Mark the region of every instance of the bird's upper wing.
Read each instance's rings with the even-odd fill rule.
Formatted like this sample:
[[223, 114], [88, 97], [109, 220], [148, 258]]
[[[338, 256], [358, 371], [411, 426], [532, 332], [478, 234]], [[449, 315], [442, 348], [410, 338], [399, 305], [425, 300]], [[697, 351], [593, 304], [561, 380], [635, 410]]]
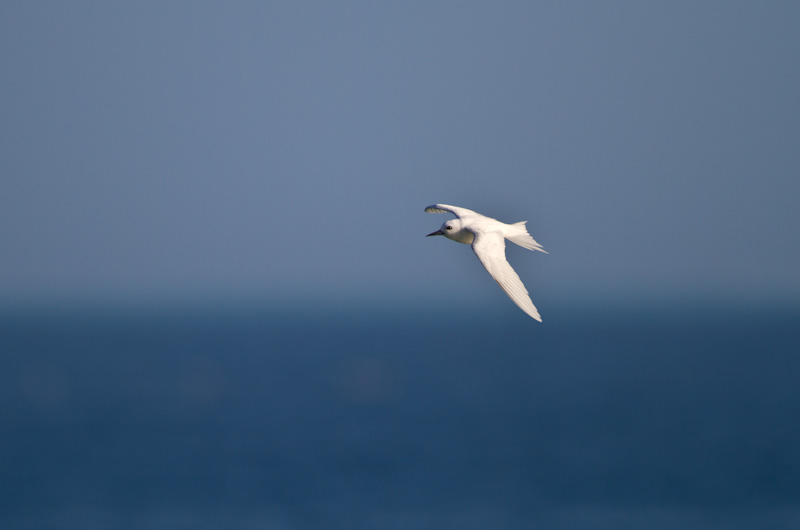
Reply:
[[435, 204], [425, 208], [425, 212], [430, 213], [451, 213], [455, 215], [460, 218], [465, 217], [472, 216], [476, 216], [480, 215], [473, 211], [465, 208], [443, 204]]
[[480, 232], [473, 231], [475, 238], [472, 244], [473, 250], [485, 268], [515, 304], [531, 317], [540, 322], [541, 318], [521, 280], [506, 259], [504, 238], [501, 232], [497, 231]]

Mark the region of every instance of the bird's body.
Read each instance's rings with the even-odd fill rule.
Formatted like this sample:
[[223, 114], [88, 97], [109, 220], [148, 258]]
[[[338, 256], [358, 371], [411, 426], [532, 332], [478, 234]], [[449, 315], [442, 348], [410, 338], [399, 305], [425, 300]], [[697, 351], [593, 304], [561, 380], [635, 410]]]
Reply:
[[458, 217], [444, 223], [441, 229], [427, 236], [441, 235], [458, 242], [471, 245], [473, 250], [485, 268], [517, 306], [529, 315], [541, 323], [541, 317], [519, 277], [507, 261], [505, 255], [505, 239], [525, 248], [545, 252], [542, 247], [528, 234], [525, 221], [511, 224], [507, 224], [465, 208], [436, 203], [424, 209], [429, 213], [452, 213]]

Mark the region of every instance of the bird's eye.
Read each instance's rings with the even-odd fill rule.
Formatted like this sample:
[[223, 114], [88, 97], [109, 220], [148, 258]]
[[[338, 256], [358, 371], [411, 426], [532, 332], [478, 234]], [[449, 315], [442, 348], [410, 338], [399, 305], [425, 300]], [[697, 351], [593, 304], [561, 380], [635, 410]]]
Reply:
[[447, 226], [446, 229], [448, 230], [452, 230], [452, 226]]

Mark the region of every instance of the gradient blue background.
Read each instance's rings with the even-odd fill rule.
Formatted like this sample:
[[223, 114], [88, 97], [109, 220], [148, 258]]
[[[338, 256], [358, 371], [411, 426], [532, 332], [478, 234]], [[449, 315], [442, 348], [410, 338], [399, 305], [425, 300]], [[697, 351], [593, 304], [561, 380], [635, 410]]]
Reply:
[[219, 298], [381, 301], [459, 298], [499, 300], [467, 249], [421, 238], [444, 220], [421, 212], [434, 201], [463, 206], [506, 221], [529, 220], [531, 232], [552, 256], [513, 255], [514, 264], [546, 314], [548, 304], [567, 297], [584, 300], [710, 297], [745, 303], [798, 300], [800, 131], [800, 8], [793, 2], [589, 2], [233, 3], [3, 2], [0, 41], [3, 192], [0, 196], [1, 281], [4, 304], [77, 300], [131, 302]]
[[[4, 2], [0, 10], [0, 527], [9, 528], [457, 529], [796, 528], [800, 525], [800, 329], [800, 207], [800, 4], [790, 2]], [[447, 218], [422, 212], [435, 201], [467, 207], [508, 222], [524, 220], [549, 256], [511, 247], [507, 253], [545, 319], [537, 324], [510, 303], [465, 245], [424, 237]]]

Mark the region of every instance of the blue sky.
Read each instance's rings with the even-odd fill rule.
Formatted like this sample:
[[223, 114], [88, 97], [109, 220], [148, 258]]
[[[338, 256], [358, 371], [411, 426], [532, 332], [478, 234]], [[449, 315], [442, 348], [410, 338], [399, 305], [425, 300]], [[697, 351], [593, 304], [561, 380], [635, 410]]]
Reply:
[[799, 300], [800, 97], [800, 6], [794, 2], [729, 2], [4, 2], [0, 8], [0, 135], [0, 246], [0, 285], [6, 303], [88, 300], [119, 302], [216, 298], [382, 301], [460, 298], [509, 304], [465, 245], [423, 238], [445, 219], [423, 213], [425, 205], [440, 202], [467, 207], [508, 222], [528, 219], [531, 234], [551, 252], [548, 256], [512, 249], [508, 256], [545, 314], [547, 301], [707, 299], [743, 303]]

